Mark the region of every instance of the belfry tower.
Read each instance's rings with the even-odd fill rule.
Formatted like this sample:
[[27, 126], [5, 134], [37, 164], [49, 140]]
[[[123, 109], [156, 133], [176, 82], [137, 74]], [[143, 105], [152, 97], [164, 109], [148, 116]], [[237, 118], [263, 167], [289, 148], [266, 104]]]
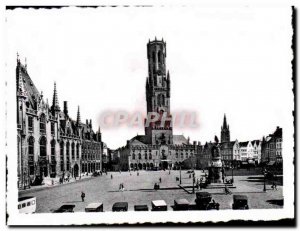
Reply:
[[145, 122], [145, 133], [147, 137], [152, 144], [173, 144], [172, 125], [170, 110], [170, 77], [169, 72], [166, 71], [166, 42], [163, 41], [163, 39], [160, 41], [155, 38], [154, 42], [149, 40], [147, 47], [148, 71], [148, 76], [146, 80], [146, 90], [147, 110], [147, 114], [149, 117], [149, 113], [158, 113], [159, 117], [158, 121], [154, 123], [150, 123], [148, 127]]
[[226, 116], [224, 113], [223, 126], [221, 126], [221, 143], [224, 142], [230, 142], [230, 134], [229, 125], [227, 125]]

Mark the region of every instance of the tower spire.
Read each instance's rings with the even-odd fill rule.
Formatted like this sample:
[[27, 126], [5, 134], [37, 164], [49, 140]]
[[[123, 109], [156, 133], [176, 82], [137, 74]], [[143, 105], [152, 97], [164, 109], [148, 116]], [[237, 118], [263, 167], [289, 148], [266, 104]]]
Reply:
[[78, 126], [81, 122], [80, 109], [79, 105], [78, 107], [77, 116], [77, 124]]
[[223, 124], [223, 128], [227, 128], [227, 125], [226, 114], [224, 114]]
[[56, 86], [56, 82], [54, 82], [54, 90], [53, 94], [52, 109], [54, 111], [60, 111], [60, 107], [59, 106], [57, 93]]

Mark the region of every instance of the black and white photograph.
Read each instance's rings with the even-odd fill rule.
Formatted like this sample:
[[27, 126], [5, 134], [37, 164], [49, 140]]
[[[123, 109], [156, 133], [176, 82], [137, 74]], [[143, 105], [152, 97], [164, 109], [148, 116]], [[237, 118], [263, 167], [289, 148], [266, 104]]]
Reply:
[[283, 219], [294, 219], [295, 162], [294, 117], [293, 45], [295, 9], [291, 6], [268, 7], [245, 5], [215, 6], [180, 4], [128, 5], [113, 5], [79, 6], [73, 5], [37, 6], [7, 5], [5, 11], [5, 41], [4, 51], [5, 73], [5, 127], [7, 136], [5, 153], [7, 174], [6, 203], [7, 226], [42, 225], [141, 224], [185, 223], [226, 222], [237, 220], [252, 221], [277, 221]]

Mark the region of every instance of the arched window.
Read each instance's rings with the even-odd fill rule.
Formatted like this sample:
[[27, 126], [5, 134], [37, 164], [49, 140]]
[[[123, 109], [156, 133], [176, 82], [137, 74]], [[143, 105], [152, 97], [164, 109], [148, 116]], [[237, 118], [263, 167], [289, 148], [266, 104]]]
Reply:
[[77, 142], [76, 149], [76, 158], [79, 159], [79, 147], [80, 147], [78, 143]]
[[158, 61], [160, 64], [161, 60], [161, 51], [159, 51], [158, 54]]
[[63, 140], [60, 144], [60, 161], [61, 171], [64, 171], [64, 144]]
[[135, 160], [135, 153], [132, 154], [132, 159]]
[[141, 159], [141, 153], [139, 153], [138, 156], [139, 159]]
[[46, 131], [46, 123], [45, 114], [42, 114], [40, 117], [40, 131], [41, 133], [45, 133]]
[[66, 167], [67, 169], [65, 170], [70, 171], [70, 144], [68, 141], [66, 144]]
[[52, 140], [51, 143], [51, 162], [55, 162], [55, 140]]
[[156, 57], [155, 52], [152, 52], [152, 59], [154, 63], [156, 61]]
[[28, 157], [29, 173], [30, 175], [34, 175], [34, 139], [33, 137], [29, 137], [28, 142]]
[[152, 154], [150, 152], [149, 154], [149, 158], [151, 161], [152, 157]]
[[145, 159], [148, 159], [148, 156], [146, 152], [145, 155]]
[[43, 137], [41, 137], [40, 142], [40, 156], [42, 157], [46, 157], [46, 139], [43, 135]]
[[75, 158], [75, 145], [73, 142], [71, 148], [73, 149], [71, 150], [72, 160], [76, 159]]

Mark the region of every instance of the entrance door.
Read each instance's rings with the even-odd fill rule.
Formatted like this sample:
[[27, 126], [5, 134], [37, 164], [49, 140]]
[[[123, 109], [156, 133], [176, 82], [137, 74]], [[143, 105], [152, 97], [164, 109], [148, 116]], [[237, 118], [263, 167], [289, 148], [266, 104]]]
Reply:
[[74, 177], [78, 177], [79, 169], [78, 165], [76, 163], [74, 166]]

